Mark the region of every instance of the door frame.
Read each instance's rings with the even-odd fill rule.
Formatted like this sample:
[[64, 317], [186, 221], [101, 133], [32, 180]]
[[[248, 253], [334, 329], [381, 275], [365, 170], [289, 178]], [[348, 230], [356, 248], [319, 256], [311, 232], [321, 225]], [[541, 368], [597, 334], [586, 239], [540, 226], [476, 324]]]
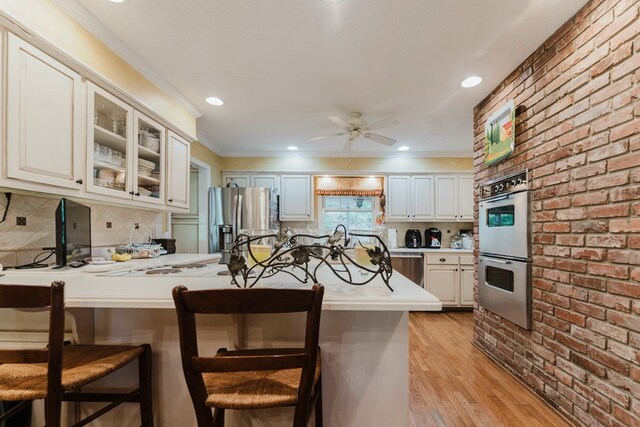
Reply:
[[190, 165], [198, 169], [198, 247], [199, 253], [209, 253], [209, 214], [208, 191], [211, 186], [211, 166], [206, 163], [191, 156], [190, 161]]

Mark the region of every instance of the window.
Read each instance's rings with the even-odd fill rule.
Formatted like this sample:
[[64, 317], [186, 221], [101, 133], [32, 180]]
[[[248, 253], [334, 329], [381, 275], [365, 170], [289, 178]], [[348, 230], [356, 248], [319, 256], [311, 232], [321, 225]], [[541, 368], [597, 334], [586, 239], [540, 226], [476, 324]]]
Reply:
[[374, 197], [336, 196], [322, 196], [321, 209], [319, 213], [320, 221], [320, 228], [332, 231], [338, 224], [344, 224], [348, 230], [372, 230], [374, 223], [374, 215], [375, 201]]

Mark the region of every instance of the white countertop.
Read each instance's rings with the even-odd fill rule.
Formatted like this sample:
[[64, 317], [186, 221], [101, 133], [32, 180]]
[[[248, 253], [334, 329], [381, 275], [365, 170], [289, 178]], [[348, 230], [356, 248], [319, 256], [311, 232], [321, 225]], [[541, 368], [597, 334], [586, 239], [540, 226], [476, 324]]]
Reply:
[[[55, 280], [65, 281], [65, 303], [68, 308], [78, 307], [93, 308], [151, 308], [174, 309], [174, 304], [171, 293], [174, 286], [184, 285], [191, 289], [219, 288], [232, 286], [230, 276], [218, 276], [216, 272], [228, 270], [226, 266], [217, 264], [220, 254], [176, 254], [145, 260], [134, 260], [111, 267], [122, 269], [105, 273], [90, 272], [90, 266], [77, 269], [67, 268], [56, 270], [47, 269], [35, 270], [8, 270], [0, 280], [0, 284], [48, 285]], [[437, 298], [396, 271], [391, 277], [390, 284], [394, 292], [389, 291], [379, 276], [364, 286], [349, 285], [336, 278], [328, 268], [322, 267], [318, 272], [318, 281], [325, 286], [323, 310], [380, 311], [440, 311], [443, 305]], [[163, 266], [193, 262], [211, 262], [206, 269], [200, 269], [174, 275], [152, 276], [137, 272], [129, 274], [124, 268], [130, 269]], [[281, 274], [260, 281], [260, 286], [279, 287], [309, 287], [311, 284], [302, 284], [286, 274]], [[356, 269], [353, 275], [360, 275]]]
[[443, 252], [452, 253], [469, 254], [473, 254], [473, 249], [462, 249], [442, 248], [438, 249], [426, 248], [396, 248], [392, 249], [388, 249], [391, 254], [396, 253], [439, 253]]

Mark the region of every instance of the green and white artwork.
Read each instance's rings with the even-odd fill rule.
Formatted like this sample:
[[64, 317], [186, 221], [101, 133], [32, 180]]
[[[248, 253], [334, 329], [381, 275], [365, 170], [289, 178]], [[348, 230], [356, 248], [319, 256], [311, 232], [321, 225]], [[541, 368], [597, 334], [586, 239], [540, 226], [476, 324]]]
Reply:
[[507, 158], [513, 152], [515, 144], [515, 104], [513, 99], [508, 101], [494, 113], [490, 116], [485, 125], [485, 164], [493, 164], [501, 161]]

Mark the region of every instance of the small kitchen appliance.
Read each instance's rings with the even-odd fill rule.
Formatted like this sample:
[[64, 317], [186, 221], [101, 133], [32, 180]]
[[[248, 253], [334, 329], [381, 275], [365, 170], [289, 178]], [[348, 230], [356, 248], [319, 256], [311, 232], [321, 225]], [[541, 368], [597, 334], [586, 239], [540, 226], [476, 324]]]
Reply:
[[421, 248], [422, 244], [421, 232], [416, 229], [408, 229], [405, 234], [405, 248]]
[[387, 235], [388, 248], [390, 249], [394, 249], [398, 247], [397, 236], [397, 229], [393, 229], [389, 228], [391, 229], [387, 229], [388, 237]]
[[439, 229], [431, 227], [433, 228], [426, 229], [424, 235], [425, 233], [425, 247], [432, 249], [437, 249], [441, 248], [442, 244], [442, 233]]
[[66, 199], [62, 198], [55, 212], [56, 251], [56, 264], [59, 266], [71, 265], [73, 266], [82, 265], [84, 260], [91, 257], [91, 211], [89, 207], [74, 202]]

